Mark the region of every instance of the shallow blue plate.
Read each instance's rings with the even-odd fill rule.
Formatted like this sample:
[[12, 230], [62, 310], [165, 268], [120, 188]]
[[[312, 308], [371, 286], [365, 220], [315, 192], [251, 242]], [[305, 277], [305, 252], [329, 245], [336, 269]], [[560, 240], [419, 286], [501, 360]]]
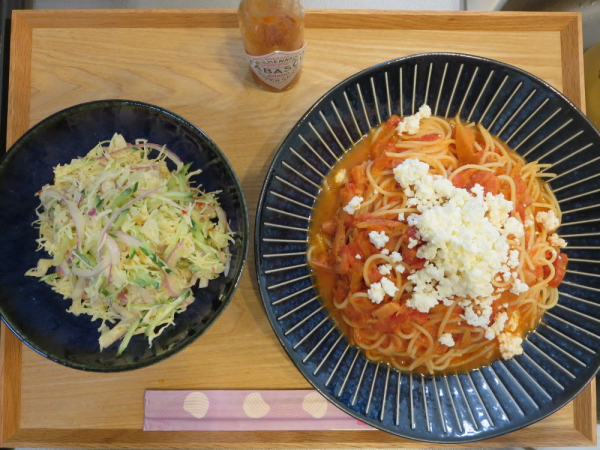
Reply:
[[[534, 423], [565, 405], [595, 376], [600, 364], [600, 202], [600, 134], [574, 105], [547, 83], [517, 68], [499, 62], [468, 55], [437, 53], [410, 56], [376, 65], [345, 80], [322, 97], [293, 128], [279, 150], [268, 173], [258, 206], [255, 235], [257, 275], [266, 312], [277, 336], [300, 372], [331, 402], [358, 419], [380, 429], [408, 438], [438, 443], [462, 443], [497, 436]], [[374, 127], [393, 114], [411, 115], [425, 102], [436, 115], [481, 123], [528, 159], [552, 164], [551, 171], [560, 174], [551, 183], [564, 214], [560, 233], [568, 242], [569, 269], [560, 289], [560, 303], [544, 316], [541, 326], [525, 339], [524, 354], [509, 361], [497, 361], [482, 369], [456, 375], [429, 377], [400, 373], [386, 365], [370, 362], [356, 347], [351, 347], [323, 306], [306, 260], [307, 230], [320, 183], [341, 156]]]
[[[123, 100], [108, 100], [81, 104], [61, 111], [40, 122], [18, 140], [0, 162], [0, 260], [3, 265], [0, 275], [0, 313], [4, 322], [23, 342], [42, 355], [63, 365], [90, 371], [122, 371], [146, 366], [174, 354], [194, 341], [208, 329], [226, 307], [239, 282], [247, 255], [248, 225], [247, 208], [240, 184], [231, 166], [219, 148], [199, 129], [182, 118], [164, 109], [143, 103]], [[176, 316], [175, 325], [169, 327], [149, 346], [142, 335], [134, 336], [125, 352], [119, 358], [115, 357], [119, 341], [100, 353], [98, 342], [100, 321], [91, 321], [89, 316], [75, 316], [65, 311], [71, 304], [37, 279], [23, 275], [46, 253], [36, 251], [38, 232], [32, 225], [39, 200], [35, 193], [44, 185], [53, 181], [53, 166], [69, 163], [73, 158], [86, 155], [100, 141], [109, 140], [115, 132], [121, 133], [129, 143], [141, 137], [168, 147], [186, 163], [193, 162], [191, 170], [203, 169], [203, 173], [191, 179], [210, 191], [221, 191], [218, 197], [236, 234], [234, 243], [230, 247], [232, 257], [230, 273], [211, 281], [206, 289], [193, 288], [196, 300], [186, 311]]]

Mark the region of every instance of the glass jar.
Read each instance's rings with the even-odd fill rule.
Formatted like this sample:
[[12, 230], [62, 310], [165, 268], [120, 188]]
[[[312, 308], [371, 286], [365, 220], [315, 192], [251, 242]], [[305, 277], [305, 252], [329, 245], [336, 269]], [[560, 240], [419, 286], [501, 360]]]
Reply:
[[247, 58], [255, 81], [263, 89], [277, 92], [289, 89], [297, 83], [306, 46], [304, 39], [304, 10], [299, 0], [241, 0], [238, 11], [239, 24]]

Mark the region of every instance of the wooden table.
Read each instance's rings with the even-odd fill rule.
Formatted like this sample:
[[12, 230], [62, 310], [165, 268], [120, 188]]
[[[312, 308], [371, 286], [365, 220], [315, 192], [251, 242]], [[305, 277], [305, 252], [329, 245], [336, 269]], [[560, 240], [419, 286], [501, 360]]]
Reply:
[[[566, 94], [576, 105], [583, 107], [581, 20], [578, 14], [514, 13], [436, 13], [369, 11], [308, 11], [306, 19], [308, 50], [300, 83], [285, 94], [264, 93], [253, 84], [244, 57], [234, 10], [134, 10], [64, 11], [17, 11], [13, 17], [8, 128], [9, 145], [32, 125], [54, 112], [74, 104], [95, 99], [124, 98], [153, 103], [169, 109], [198, 125], [225, 151], [243, 184], [252, 221], [265, 172], [286, 133], [312, 103], [338, 82], [364, 68], [395, 57], [425, 51], [456, 51], [485, 56], [516, 65], [542, 78]], [[85, 373], [57, 365], [32, 352], [2, 325], [0, 357], [0, 443], [4, 446], [191, 448], [314, 447], [375, 447], [428, 446], [376, 431], [199, 433], [195, 432], [142, 432], [144, 390], [150, 389], [303, 389], [310, 386], [283, 352], [265, 316], [258, 295], [252, 253], [246, 271], [230, 306], [205, 336], [181, 353], [154, 366], [120, 375]], [[595, 385], [591, 383], [576, 400], [548, 418], [527, 428], [474, 446], [553, 446], [594, 445], [596, 441]]]

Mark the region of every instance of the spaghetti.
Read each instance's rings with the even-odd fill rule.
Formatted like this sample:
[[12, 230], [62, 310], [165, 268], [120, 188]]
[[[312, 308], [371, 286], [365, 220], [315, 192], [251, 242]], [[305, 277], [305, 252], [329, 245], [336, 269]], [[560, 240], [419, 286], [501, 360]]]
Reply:
[[416, 115], [403, 118], [393, 116], [374, 130], [341, 160], [324, 182], [312, 220], [307, 258], [314, 272], [322, 298], [352, 343], [360, 347], [371, 360], [388, 363], [400, 370], [433, 373], [462, 371], [483, 366], [501, 357], [508, 359], [522, 352], [522, 337], [537, 325], [544, 311], [555, 305], [558, 299], [557, 288], [566, 272], [567, 256], [559, 250], [567, 244], [554, 232], [560, 224], [561, 213], [555, 197], [544, 179], [555, 175], [544, 172], [550, 166], [533, 162], [528, 163], [478, 124], [463, 124], [458, 120], [431, 116], [425, 104]]

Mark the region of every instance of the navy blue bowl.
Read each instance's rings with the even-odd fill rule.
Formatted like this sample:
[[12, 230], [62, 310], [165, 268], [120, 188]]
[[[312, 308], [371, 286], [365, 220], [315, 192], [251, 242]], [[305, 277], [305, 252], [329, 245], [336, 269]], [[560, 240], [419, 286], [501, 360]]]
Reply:
[[[595, 375], [600, 365], [600, 210], [600, 134], [571, 102], [548, 84], [526, 72], [500, 62], [474, 56], [445, 53], [411, 55], [371, 67], [338, 84], [310, 108], [285, 139], [268, 172], [257, 210], [255, 241], [257, 273], [263, 303], [272, 326], [287, 353], [310, 383], [336, 406], [369, 425], [403, 437], [438, 443], [461, 443], [494, 437], [527, 426], [558, 410], [576, 396]], [[386, 365], [370, 362], [360, 350], [350, 345], [322, 304], [306, 260], [307, 234], [313, 207], [323, 179], [335, 164], [365, 134], [393, 114], [403, 115], [414, 114], [422, 103], [430, 105], [435, 115], [479, 122], [529, 160], [552, 164], [551, 171], [560, 174], [550, 182], [564, 214], [560, 233], [568, 242], [569, 269], [560, 289], [560, 303], [545, 315], [541, 325], [524, 341], [524, 354], [509, 361], [497, 361], [487, 367], [460, 374], [431, 377], [398, 372]]]
[[[138, 102], [122, 100], [107, 100], [80, 104], [54, 114], [33, 127], [16, 142], [0, 162], [0, 260], [4, 264], [0, 273], [0, 313], [4, 322], [23, 342], [40, 354], [63, 365], [84, 370], [106, 372], [131, 370], [149, 365], [174, 354], [193, 342], [210, 327], [227, 306], [240, 280], [247, 255], [248, 218], [246, 204], [240, 183], [231, 166], [221, 151], [201, 130], [177, 115], [158, 107]], [[232, 259], [229, 273], [211, 281], [206, 289], [193, 288], [196, 301], [184, 312], [176, 316], [175, 325], [170, 326], [149, 346], [142, 335], [134, 336], [125, 352], [119, 357], [115, 357], [119, 341], [100, 353], [98, 342], [100, 321], [91, 321], [89, 316], [75, 316], [65, 311], [71, 304], [36, 278], [24, 276], [25, 272], [36, 265], [39, 259], [48, 255], [36, 251], [38, 231], [32, 224], [39, 199], [35, 194], [42, 186], [53, 181], [53, 167], [84, 155], [100, 141], [109, 140], [115, 132], [121, 133], [129, 143], [140, 137], [167, 146], [186, 163], [193, 162], [191, 170], [203, 169], [203, 173], [191, 179], [209, 191], [221, 191], [218, 198], [235, 232], [235, 241], [230, 246]]]

